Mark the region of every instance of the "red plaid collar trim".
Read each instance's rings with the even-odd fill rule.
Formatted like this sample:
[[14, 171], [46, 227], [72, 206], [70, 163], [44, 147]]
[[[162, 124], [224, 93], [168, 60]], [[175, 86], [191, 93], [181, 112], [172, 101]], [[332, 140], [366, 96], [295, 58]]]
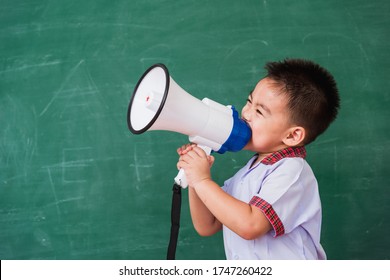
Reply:
[[262, 163], [266, 165], [271, 165], [275, 163], [284, 158], [289, 158], [298, 157], [305, 158], [306, 156], [306, 150], [304, 146], [300, 147], [289, 147], [279, 151], [275, 152], [272, 154], [263, 159], [261, 162]]

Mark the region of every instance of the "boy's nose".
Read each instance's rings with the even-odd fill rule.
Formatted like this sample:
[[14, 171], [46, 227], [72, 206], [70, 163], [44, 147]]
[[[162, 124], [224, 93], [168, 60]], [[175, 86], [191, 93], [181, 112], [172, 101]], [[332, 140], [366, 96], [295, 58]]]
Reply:
[[244, 107], [242, 111], [242, 115], [241, 113], [243, 119], [247, 122], [251, 121], [250, 120], [250, 114], [249, 110]]

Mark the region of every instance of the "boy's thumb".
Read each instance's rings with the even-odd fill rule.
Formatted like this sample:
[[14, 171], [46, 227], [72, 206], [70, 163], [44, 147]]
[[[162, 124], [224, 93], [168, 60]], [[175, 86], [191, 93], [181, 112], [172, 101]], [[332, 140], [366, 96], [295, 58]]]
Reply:
[[208, 161], [210, 165], [210, 168], [212, 166], [215, 160], [215, 157], [210, 155], [208, 157]]

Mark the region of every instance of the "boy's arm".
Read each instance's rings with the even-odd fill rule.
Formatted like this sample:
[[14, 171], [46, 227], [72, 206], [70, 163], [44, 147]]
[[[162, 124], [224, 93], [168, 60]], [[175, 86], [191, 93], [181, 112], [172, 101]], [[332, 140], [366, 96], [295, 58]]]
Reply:
[[[196, 196], [194, 201], [198, 207], [202, 203], [208, 210], [208, 217], [213, 216], [218, 221], [245, 239], [254, 239], [268, 232], [272, 227], [270, 223], [263, 213], [256, 207], [243, 202], [233, 197], [222, 190], [215, 182], [211, 180], [209, 159], [202, 149], [195, 147], [191, 147], [184, 152], [179, 160], [178, 167], [185, 170], [189, 186], [195, 190]], [[203, 215], [206, 215], [204, 210], [202, 210]]]
[[189, 198], [190, 210], [192, 221], [195, 228], [198, 233], [203, 236], [209, 236], [214, 234], [222, 229], [222, 225], [208, 209], [200, 199], [195, 191], [191, 186], [188, 189], [189, 194]]
[[243, 202], [233, 197], [222, 190], [215, 182], [210, 179], [206, 179], [199, 182], [192, 186], [196, 192], [201, 201], [215, 218], [244, 239], [251, 240], [263, 235], [273, 228], [264, 214], [254, 206]]
[[[222, 229], [222, 225], [208, 209], [200, 199], [193, 188], [188, 187], [190, 211], [192, 220], [194, 227], [199, 234], [203, 236], [209, 236], [214, 234]], [[179, 148], [177, 151], [180, 156], [182, 156], [186, 154], [194, 148], [197, 145], [193, 144], [188, 144]], [[209, 156], [208, 159], [209, 169], [212, 165], [215, 157]], [[180, 168], [179, 163], [177, 168]]]

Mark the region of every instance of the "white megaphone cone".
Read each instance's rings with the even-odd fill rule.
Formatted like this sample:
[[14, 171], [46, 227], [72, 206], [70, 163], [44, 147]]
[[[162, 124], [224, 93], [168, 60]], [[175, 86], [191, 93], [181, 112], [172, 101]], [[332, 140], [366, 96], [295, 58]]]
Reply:
[[[192, 96], [181, 88], [170, 76], [166, 67], [162, 64], [156, 64], [149, 68], [141, 77], [136, 86], [128, 108], [127, 120], [130, 131], [135, 134], [140, 134], [150, 130], [166, 130], [188, 135], [190, 141], [199, 145], [209, 154], [211, 150], [221, 153], [228, 151], [239, 151], [245, 146], [251, 137], [251, 131], [246, 122], [239, 118], [238, 113], [233, 106], [224, 106], [205, 97], [202, 101]], [[184, 172], [180, 171], [178, 175], [175, 179], [176, 183], [183, 187], [187, 187]]]

